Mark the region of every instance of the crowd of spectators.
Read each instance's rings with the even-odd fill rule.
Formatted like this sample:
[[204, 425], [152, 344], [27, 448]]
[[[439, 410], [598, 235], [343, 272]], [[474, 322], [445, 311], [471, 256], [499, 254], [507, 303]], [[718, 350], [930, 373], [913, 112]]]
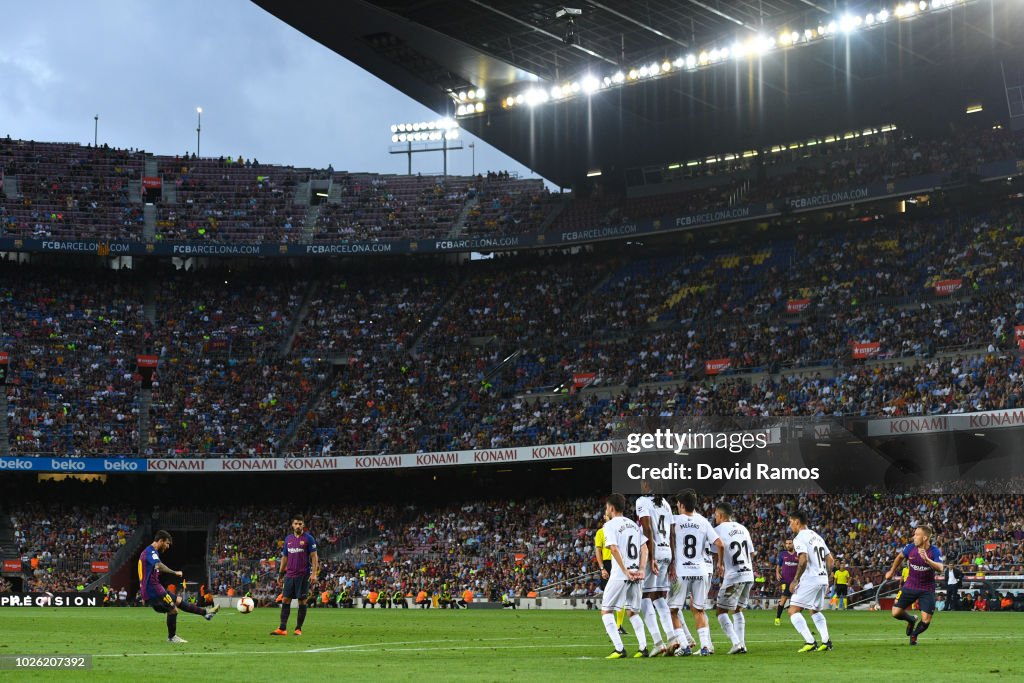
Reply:
[[[283, 453], [353, 454], [491, 447], [600, 439], [610, 434], [616, 420], [630, 415], [893, 416], [979, 411], [1020, 406], [1024, 393], [1015, 329], [1024, 323], [1024, 289], [1017, 276], [1023, 267], [1024, 214], [1010, 204], [967, 215], [858, 224], [827, 232], [804, 228], [781, 236], [691, 237], [670, 253], [528, 256], [448, 267], [397, 268], [385, 275], [361, 271], [311, 273], [216, 270], [170, 275], [89, 271], [52, 272], [7, 264], [0, 272], [0, 346], [13, 357], [7, 382], [9, 443], [15, 453], [267, 456]], [[139, 435], [140, 389], [133, 356], [150, 352], [159, 358], [145, 435]], [[854, 342], [876, 342], [875, 359], [867, 363], [852, 355]], [[706, 363], [721, 358], [730, 364], [718, 374], [707, 374]]]
[[323, 363], [305, 355], [282, 355], [308, 283], [299, 279], [268, 283], [258, 274], [232, 273], [168, 279], [156, 292], [156, 325], [148, 343], [159, 362], [153, 387], [150, 430], [143, 452], [158, 456], [191, 456], [215, 453], [242, 456], [274, 455], [291, 425], [300, 413], [313, 387], [326, 379]]
[[83, 238], [140, 239], [142, 235], [143, 217], [140, 187], [145, 154], [139, 151], [56, 143], [13, 140], [0, 138], [0, 237], [8, 237], [66, 240]]
[[[0, 236], [51, 238], [143, 239], [143, 202], [157, 205], [154, 239], [222, 242], [373, 241], [392, 239], [514, 235], [542, 230], [567, 231], [766, 202], [928, 174], [961, 179], [982, 162], [1024, 157], [1024, 138], [1000, 128], [955, 130], [940, 136], [921, 136], [902, 130], [753, 155], [729, 154], [731, 160], [700, 167], [706, 172], [694, 186], [641, 197], [627, 197], [600, 188], [590, 196], [568, 200], [550, 195], [540, 179], [521, 179], [502, 173], [474, 176], [399, 176], [347, 173], [262, 164], [252, 159], [152, 156], [141, 151], [4, 139], [0, 141], [0, 169], [11, 189], [0, 192]], [[156, 162], [156, 177], [144, 177], [147, 159]], [[310, 182], [330, 181], [313, 195]]]
[[472, 179], [458, 176], [441, 177], [431, 176], [386, 176], [367, 174], [334, 174], [327, 201], [319, 203], [314, 239], [329, 241], [376, 241], [390, 239], [440, 237], [447, 236], [472, 191], [470, 185]]
[[138, 448], [138, 410], [137, 387], [133, 380], [136, 356], [146, 334], [143, 313], [141, 286], [132, 274], [86, 270], [50, 271], [5, 264], [0, 270], [0, 348], [17, 360], [11, 364], [7, 377], [8, 431], [11, 450], [15, 453], [43, 453], [77, 456], [126, 453]]
[[156, 239], [226, 242], [282, 242], [297, 241], [301, 236], [307, 207], [295, 205], [295, 190], [299, 179], [309, 174], [292, 168], [268, 165], [245, 159], [167, 158], [159, 158], [160, 182], [174, 185], [174, 202], [169, 202], [167, 192], [158, 204]]
[[73, 592], [92, 582], [97, 576], [92, 570], [92, 562], [109, 562], [137, 528], [138, 522], [135, 514], [126, 508], [107, 506], [76, 506], [25, 503], [10, 513], [10, 523], [14, 533], [14, 541], [20, 555], [26, 579], [25, 589], [29, 592]]

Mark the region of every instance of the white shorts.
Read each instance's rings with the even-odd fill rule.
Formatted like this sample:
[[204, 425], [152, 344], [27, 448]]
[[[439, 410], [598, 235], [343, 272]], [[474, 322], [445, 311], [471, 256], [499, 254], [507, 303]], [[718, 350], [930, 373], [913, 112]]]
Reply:
[[643, 592], [663, 592], [668, 591], [670, 587], [668, 576], [670, 558], [663, 560], [656, 560], [660, 574], [654, 575], [649, 566], [645, 572], [645, 576], [643, 584]]
[[822, 611], [826, 608], [827, 601], [828, 585], [814, 584], [807, 583], [800, 581], [798, 586], [790, 601], [790, 605], [794, 605], [806, 609], [814, 611]]
[[748, 581], [726, 585], [721, 588], [717, 597], [716, 607], [727, 610], [733, 610], [746, 607], [753, 582]]
[[603, 593], [601, 609], [605, 611], [615, 611], [623, 608], [639, 614], [642, 595], [641, 583], [619, 579], [608, 581]]
[[691, 609], [701, 610], [706, 609], [709, 584], [705, 576], [693, 576], [689, 577], [680, 577], [673, 583], [668, 600], [669, 608], [686, 608], [686, 600], [689, 596]]

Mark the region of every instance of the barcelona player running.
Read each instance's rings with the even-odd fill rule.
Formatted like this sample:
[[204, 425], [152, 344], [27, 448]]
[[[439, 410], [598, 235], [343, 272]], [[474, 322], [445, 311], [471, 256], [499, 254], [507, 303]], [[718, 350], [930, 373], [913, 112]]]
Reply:
[[[940, 550], [931, 544], [932, 530], [926, 526], [919, 526], [915, 530], [912, 542], [897, 554], [890, 569], [884, 577], [889, 581], [906, 559], [909, 571], [907, 579], [903, 584], [892, 609], [892, 615], [895, 619], [907, 622], [906, 634], [910, 639], [910, 645], [916, 645], [918, 636], [929, 628], [936, 605], [936, 575], [944, 571], [943, 559]], [[919, 621], [905, 612], [916, 602], [920, 605], [921, 617]]]
[[138, 569], [140, 584], [140, 596], [143, 602], [159, 613], [167, 614], [166, 620], [168, 633], [168, 643], [188, 643], [176, 634], [177, 615], [179, 610], [202, 616], [209, 621], [219, 610], [219, 606], [207, 609], [197, 607], [186, 602], [183, 595], [173, 598], [159, 581], [159, 573], [168, 573], [180, 577], [184, 576], [181, 571], [172, 570], [161, 562], [160, 553], [166, 552], [172, 545], [172, 536], [168, 531], [160, 530], [155, 534], [154, 541], [141, 552], [138, 563]]
[[293, 634], [300, 637], [307, 610], [307, 601], [311, 588], [318, 582], [319, 565], [316, 541], [311, 534], [305, 531], [305, 525], [302, 516], [295, 516], [292, 520], [292, 532], [285, 541], [280, 566], [279, 585], [283, 587], [279, 628], [270, 633], [276, 636], [286, 636], [292, 598], [298, 599], [298, 611], [296, 627]]

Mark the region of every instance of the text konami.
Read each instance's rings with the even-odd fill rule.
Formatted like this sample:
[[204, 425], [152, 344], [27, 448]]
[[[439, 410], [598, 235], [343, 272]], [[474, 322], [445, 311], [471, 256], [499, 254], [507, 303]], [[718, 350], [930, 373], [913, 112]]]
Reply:
[[474, 451], [473, 455], [475, 463], [503, 462], [511, 462], [517, 460], [517, 454], [515, 449], [505, 449], [501, 450], [492, 450]]
[[577, 452], [576, 445], [573, 444], [569, 445], [541, 446], [530, 449], [532, 459], [543, 459], [569, 457], [577, 457]]
[[416, 456], [416, 466], [442, 465], [454, 465], [458, 464], [458, 452], [449, 452], [447, 453], [432, 453], [420, 454]]
[[391, 456], [360, 456], [355, 458], [355, 469], [395, 468], [402, 467], [402, 459], [400, 455], [393, 455]]

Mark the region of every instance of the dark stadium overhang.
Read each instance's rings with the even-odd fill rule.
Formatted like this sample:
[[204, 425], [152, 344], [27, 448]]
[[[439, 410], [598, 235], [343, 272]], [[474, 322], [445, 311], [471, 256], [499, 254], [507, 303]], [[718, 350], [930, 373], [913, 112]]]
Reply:
[[[558, 4], [504, 0], [448, 0], [298, 3], [281, 0], [254, 0], [259, 6], [443, 116], [455, 114], [450, 91], [482, 86], [488, 93], [488, 111], [460, 121], [463, 127], [560, 186], [574, 186], [593, 170], [601, 170], [607, 182], [620, 182], [626, 168], [677, 162], [720, 152], [746, 150], [885, 123], [920, 129], [949, 129], [963, 123], [968, 104], [983, 104], [985, 117], [1006, 120], [1008, 109], [1002, 74], [1024, 72], [1024, 1], [978, 0], [956, 8], [788, 50], [775, 50], [764, 58], [723, 64], [605, 90], [591, 97], [506, 110], [496, 103], [500, 93], [518, 92], [534, 83], [547, 87], [591, 70], [603, 74], [649, 60], [670, 58], [763, 26], [767, 27], [812, 25], [826, 16], [813, 0], [651, 0], [647, 2], [604, 0]], [[555, 11], [567, 5], [584, 10], [576, 22], [580, 46], [564, 44], [564, 19], [555, 20]], [[866, 12], [883, 4], [859, 2], [849, 6]]]

